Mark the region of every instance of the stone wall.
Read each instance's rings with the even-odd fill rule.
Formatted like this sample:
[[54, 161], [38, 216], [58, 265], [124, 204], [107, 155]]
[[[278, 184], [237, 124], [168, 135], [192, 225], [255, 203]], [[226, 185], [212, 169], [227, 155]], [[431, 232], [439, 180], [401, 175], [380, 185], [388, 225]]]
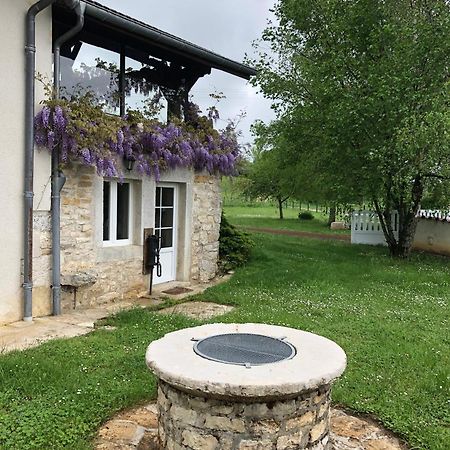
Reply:
[[201, 450], [239, 450], [262, 449], [278, 450], [295, 449], [328, 450], [332, 449], [329, 437], [330, 415], [330, 385], [324, 385], [315, 390], [305, 392], [296, 397], [281, 400], [251, 403], [236, 399], [214, 399], [185, 393], [160, 380], [158, 392], [159, 424], [159, 436], [162, 448], [168, 449]]
[[[153, 226], [148, 220], [145, 225], [138, 218], [135, 228], [136, 240], [133, 245], [106, 248], [98, 241], [101, 237], [101, 223], [97, 218], [103, 214], [101, 203], [101, 184], [94, 168], [76, 164], [72, 164], [65, 167], [66, 182], [61, 193], [61, 262], [62, 306], [65, 311], [77, 307], [89, 307], [133, 296], [148, 289], [148, 276], [142, 275], [142, 244], [139, 240], [142, 233], [142, 226]], [[221, 208], [219, 177], [204, 175], [195, 175], [190, 200], [185, 199], [183, 203], [193, 210], [190, 215], [192, 227], [183, 226], [182, 234], [190, 231], [188, 238], [190, 245], [187, 255], [191, 255], [190, 275], [192, 281], [206, 282], [215, 277], [217, 270], [218, 248]], [[137, 205], [143, 203], [147, 216], [154, 217], [152, 202], [143, 199], [148, 193], [135, 189], [143, 197], [135, 200]], [[152, 183], [145, 188], [150, 191], [154, 190], [156, 184]], [[179, 258], [179, 264], [187, 264], [188, 258]], [[136, 177], [135, 183], [142, 182]], [[177, 184], [178, 180], [169, 181]], [[136, 209], [135, 214], [139, 215]]]
[[73, 164], [64, 169], [67, 180], [61, 194], [61, 283], [63, 287], [62, 300], [63, 311], [79, 307], [91, 307], [127, 297], [143, 291], [146, 285], [146, 278], [142, 273], [142, 251], [129, 252], [121, 251], [106, 260], [101, 259], [98, 251], [103, 250], [95, 241], [95, 214], [102, 214], [102, 210], [95, 203], [96, 196], [94, 192], [94, 186], [97, 175], [94, 168]]
[[61, 253], [62, 265], [61, 269], [63, 273], [68, 273], [86, 270], [91, 270], [95, 268], [95, 240], [93, 226], [93, 219], [95, 212], [95, 208], [93, 191], [95, 172], [95, 168], [74, 164], [65, 168], [66, 182], [61, 192]]
[[51, 252], [51, 216], [49, 211], [34, 211], [33, 216], [33, 310], [32, 312], [33, 316], [43, 316], [51, 314], [52, 310], [51, 295], [51, 265], [52, 261]]
[[217, 267], [219, 247], [219, 238], [222, 203], [221, 205], [220, 182], [220, 178], [216, 176], [204, 175], [196, 175], [194, 178], [193, 193], [193, 227], [191, 249], [191, 279], [200, 282], [208, 282], [216, 276], [217, 272]]

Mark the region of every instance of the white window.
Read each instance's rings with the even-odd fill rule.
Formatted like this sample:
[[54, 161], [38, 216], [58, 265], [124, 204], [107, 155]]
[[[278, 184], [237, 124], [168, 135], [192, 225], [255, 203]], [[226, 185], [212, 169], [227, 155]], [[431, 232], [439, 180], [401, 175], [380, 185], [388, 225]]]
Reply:
[[103, 241], [104, 245], [128, 245], [132, 243], [132, 184], [126, 181], [121, 183], [113, 180], [105, 180], [103, 183]]

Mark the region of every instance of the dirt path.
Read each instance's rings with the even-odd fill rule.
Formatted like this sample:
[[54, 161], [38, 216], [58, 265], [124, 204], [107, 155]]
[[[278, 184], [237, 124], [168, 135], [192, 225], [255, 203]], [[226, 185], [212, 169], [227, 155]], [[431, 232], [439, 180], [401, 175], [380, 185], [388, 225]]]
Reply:
[[337, 240], [349, 242], [351, 238], [349, 234], [331, 234], [311, 232], [299, 231], [288, 230], [267, 228], [249, 227], [243, 227], [246, 231], [251, 231], [272, 234], [286, 235], [291, 236], [311, 238], [315, 239], [328, 240]]

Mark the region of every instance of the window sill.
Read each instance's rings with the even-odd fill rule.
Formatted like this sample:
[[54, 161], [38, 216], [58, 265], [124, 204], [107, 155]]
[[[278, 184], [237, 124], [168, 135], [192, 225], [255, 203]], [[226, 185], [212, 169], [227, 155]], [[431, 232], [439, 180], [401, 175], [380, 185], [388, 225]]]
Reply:
[[126, 240], [108, 241], [103, 241], [102, 247], [103, 246], [104, 248], [109, 247], [107, 248], [116, 247], [131, 246], [132, 244], [130, 239], [124, 239]]

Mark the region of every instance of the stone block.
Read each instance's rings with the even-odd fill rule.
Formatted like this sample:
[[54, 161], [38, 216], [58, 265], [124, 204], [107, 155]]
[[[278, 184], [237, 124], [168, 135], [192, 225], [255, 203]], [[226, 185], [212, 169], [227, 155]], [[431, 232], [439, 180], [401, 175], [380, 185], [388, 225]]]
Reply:
[[341, 221], [331, 222], [330, 229], [333, 230], [342, 230], [346, 229], [345, 223]]
[[318, 413], [318, 417], [321, 418], [327, 414], [330, 408], [329, 403], [327, 402], [323, 404], [322, 404], [319, 409]]
[[[232, 405], [216, 405], [211, 407], [211, 413], [215, 415], [229, 415], [233, 412], [234, 408], [234, 406]], [[205, 401], [204, 404], [206, 404]]]
[[269, 450], [273, 449], [273, 444], [271, 440], [242, 440], [239, 444], [238, 450]]
[[385, 438], [381, 438], [383, 439], [379, 439], [367, 441], [367, 450], [396, 450], [398, 449], [398, 445], [394, 442], [389, 439]]
[[230, 418], [218, 416], [207, 416], [205, 420], [205, 427], [211, 429], [233, 432], [241, 433], [245, 432], [245, 425], [243, 420], [234, 418]]
[[267, 417], [269, 414], [269, 409], [266, 403], [252, 403], [254, 404], [249, 404], [245, 405], [243, 415], [245, 417], [256, 417], [260, 418]]
[[315, 413], [311, 411], [309, 411], [304, 414], [298, 417], [293, 418], [286, 421], [286, 430], [291, 430], [304, 427], [310, 425], [312, 425], [315, 421]]
[[173, 420], [180, 422], [184, 424], [195, 425], [197, 418], [197, 414], [194, 410], [187, 409], [177, 405], [172, 405], [169, 412], [170, 415]]
[[[211, 408], [211, 405], [202, 398], [200, 397], [190, 397], [188, 400], [188, 406], [196, 410], [206, 410]], [[176, 307], [175, 306], [174, 311], [176, 311]], [[215, 411], [212, 413], [216, 413]]]
[[249, 428], [252, 434], [260, 436], [267, 434], [273, 434], [277, 433], [280, 429], [280, 425], [275, 420], [271, 419], [262, 419], [260, 420], [252, 421]]
[[283, 436], [280, 436], [277, 440], [277, 444], [276, 449], [279, 450], [295, 449], [300, 448], [301, 443], [303, 435], [304, 434], [300, 431], [295, 433]]
[[194, 450], [218, 450], [219, 448], [218, 444], [219, 444], [218, 440], [212, 435], [205, 435], [193, 430], [187, 429], [182, 432], [183, 444], [190, 448]]
[[327, 430], [327, 420], [323, 420], [321, 421], [315, 425], [313, 427], [310, 432], [310, 442], [314, 442], [320, 439], [324, 434]]
[[166, 434], [163, 426], [161, 422], [163, 421], [160, 421], [158, 427], [158, 435], [161, 442], [165, 442], [166, 440]]
[[235, 449], [234, 442], [233, 434], [226, 434], [222, 436], [221, 436], [219, 440], [219, 449], [222, 450], [233, 450]]
[[98, 277], [98, 273], [93, 270], [89, 271], [82, 271], [74, 273], [61, 273], [61, 284], [63, 285], [77, 287], [86, 286], [84, 285], [92, 284], [96, 282]]
[[296, 412], [296, 405], [295, 400], [287, 400], [289, 401], [277, 402], [275, 403], [272, 409], [272, 410], [274, 417], [280, 417], [284, 418]]

